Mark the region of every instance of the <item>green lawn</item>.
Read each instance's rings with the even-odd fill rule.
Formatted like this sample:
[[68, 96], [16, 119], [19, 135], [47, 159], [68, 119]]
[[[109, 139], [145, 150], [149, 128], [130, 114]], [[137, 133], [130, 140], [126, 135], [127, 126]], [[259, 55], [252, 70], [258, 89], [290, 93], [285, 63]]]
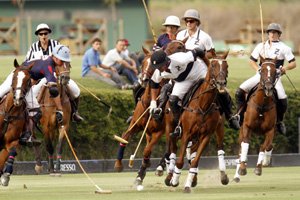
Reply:
[[[250, 66], [248, 62], [248, 57], [243, 57], [239, 58], [235, 57], [228, 58], [229, 66], [228, 89], [233, 93], [239, 85], [245, 80], [255, 74], [255, 73]], [[109, 90], [114, 89], [112, 90], [119, 91], [104, 83], [94, 80], [81, 78], [81, 61], [82, 57], [78, 56], [72, 56], [72, 67], [71, 78], [77, 81], [93, 90]], [[0, 56], [0, 68], [1, 72], [0, 77], [0, 81], [3, 82], [3, 81], [13, 68], [13, 59], [16, 57], [10, 56]], [[297, 57], [297, 68], [291, 71], [288, 71], [288, 75], [291, 80], [299, 92], [300, 90], [300, 57]], [[282, 79], [286, 91], [290, 91], [295, 92], [292, 86], [285, 75]], [[20, 63], [25, 56], [18, 56], [17, 58]]]
[[[187, 172], [184, 171], [180, 180], [180, 185], [176, 188], [166, 187], [163, 182], [164, 177], [156, 177], [153, 172], [148, 172], [144, 182], [144, 190], [140, 192], [136, 191], [133, 183], [137, 173], [113, 173], [89, 174], [93, 181], [101, 188], [107, 190], [112, 190], [112, 194], [94, 194], [96, 187], [82, 174], [70, 174], [59, 177], [50, 177], [47, 175], [26, 175], [12, 176], [9, 187], [4, 187], [0, 186], [0, 199], [11, 200], [91, 200], [95, 199], [110, 200], [183, 200], [197, 200], [201, 199], [206, 200], [228, 199], [233, 200], [244, 200], [248, 199], [263, 200], [296, 200], [300, 199], [300, 167], [281, 167], [279, 168], [263, 168], [263, 175], [259, 177], [253, 174], [253, 169], [248, 169], [248, 175], [242, 178], [240, 183], [231, 182], [226, 186], [221, 185], [219, 178], [219, 172], [216, 170], [199, 170], [198, 181], [198, 186], [192, 190], [192, 194], [184, 194], [182, 191]], [[235, 172], [231, 168], [228, 172], [231, 181]]]

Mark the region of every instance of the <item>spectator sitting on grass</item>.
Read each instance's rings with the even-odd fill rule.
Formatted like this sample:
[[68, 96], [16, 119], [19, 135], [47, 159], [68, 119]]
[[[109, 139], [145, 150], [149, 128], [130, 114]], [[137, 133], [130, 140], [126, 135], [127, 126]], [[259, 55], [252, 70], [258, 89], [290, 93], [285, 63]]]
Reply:
[[120, 40], [117, 40], [115, 48], [108, 51], [105, 57], [104, 56], [103, 64], [110, 67], [114, 67], [118, 72], [121, 75], [125, 75], [132, 85], [133, 84], [138, 84], [138, 77], [137, 79], [138, 71], [135, 62], [123, 53], [125, 42], [123, 39], [118, 39]]
[[124, 83], [117, 71], [114, 67], [105, 65], [101, 62], [99, 51], [102, 42], [99, 38], [95, 38], [92, 42], [92, 47], [86, 51], [83, 57], [82, 68], [82, 77], [91, 77], [105, 82], [111, 85], [117, 86], [118, 88], [123, 89], [127, 89], [131, 87], [127, 86], [129, 85]]

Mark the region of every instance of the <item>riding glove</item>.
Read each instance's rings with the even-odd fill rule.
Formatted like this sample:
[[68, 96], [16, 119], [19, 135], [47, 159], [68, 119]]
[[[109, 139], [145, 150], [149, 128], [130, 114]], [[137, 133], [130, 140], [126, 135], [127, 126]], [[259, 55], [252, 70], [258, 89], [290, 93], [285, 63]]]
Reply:
[[152, 100], [150, 103], [149, 109], [150, 107], [150, 113], [153, 113], [154, 109], [158, 108], [157, 107], [157, 104], [155, 100]]

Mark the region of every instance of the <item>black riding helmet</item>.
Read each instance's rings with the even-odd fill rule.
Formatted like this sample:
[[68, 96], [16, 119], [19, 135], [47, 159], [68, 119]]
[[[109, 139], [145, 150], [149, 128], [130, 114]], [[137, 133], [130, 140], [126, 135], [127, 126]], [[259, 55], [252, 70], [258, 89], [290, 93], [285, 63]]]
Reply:
[[159, 51], [155, 51], [151, 56], [151, 60], [150, 58], [151, 63], [151, 67], [155, 68], [153, 69], [158, 69], [163, 66], [167, 64], [170, 60], [167, 55], [163, 50], [157, 50]]

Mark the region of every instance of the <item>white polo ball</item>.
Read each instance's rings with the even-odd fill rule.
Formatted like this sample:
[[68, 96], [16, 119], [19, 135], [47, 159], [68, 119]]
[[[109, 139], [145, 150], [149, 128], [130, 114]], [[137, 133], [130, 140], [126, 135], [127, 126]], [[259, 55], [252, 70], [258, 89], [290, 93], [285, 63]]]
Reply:
[[142, 185], [137, 185], [137, 189], [136, 187], [137, 191], [142, 191], [144, 188], [144, 186]]

